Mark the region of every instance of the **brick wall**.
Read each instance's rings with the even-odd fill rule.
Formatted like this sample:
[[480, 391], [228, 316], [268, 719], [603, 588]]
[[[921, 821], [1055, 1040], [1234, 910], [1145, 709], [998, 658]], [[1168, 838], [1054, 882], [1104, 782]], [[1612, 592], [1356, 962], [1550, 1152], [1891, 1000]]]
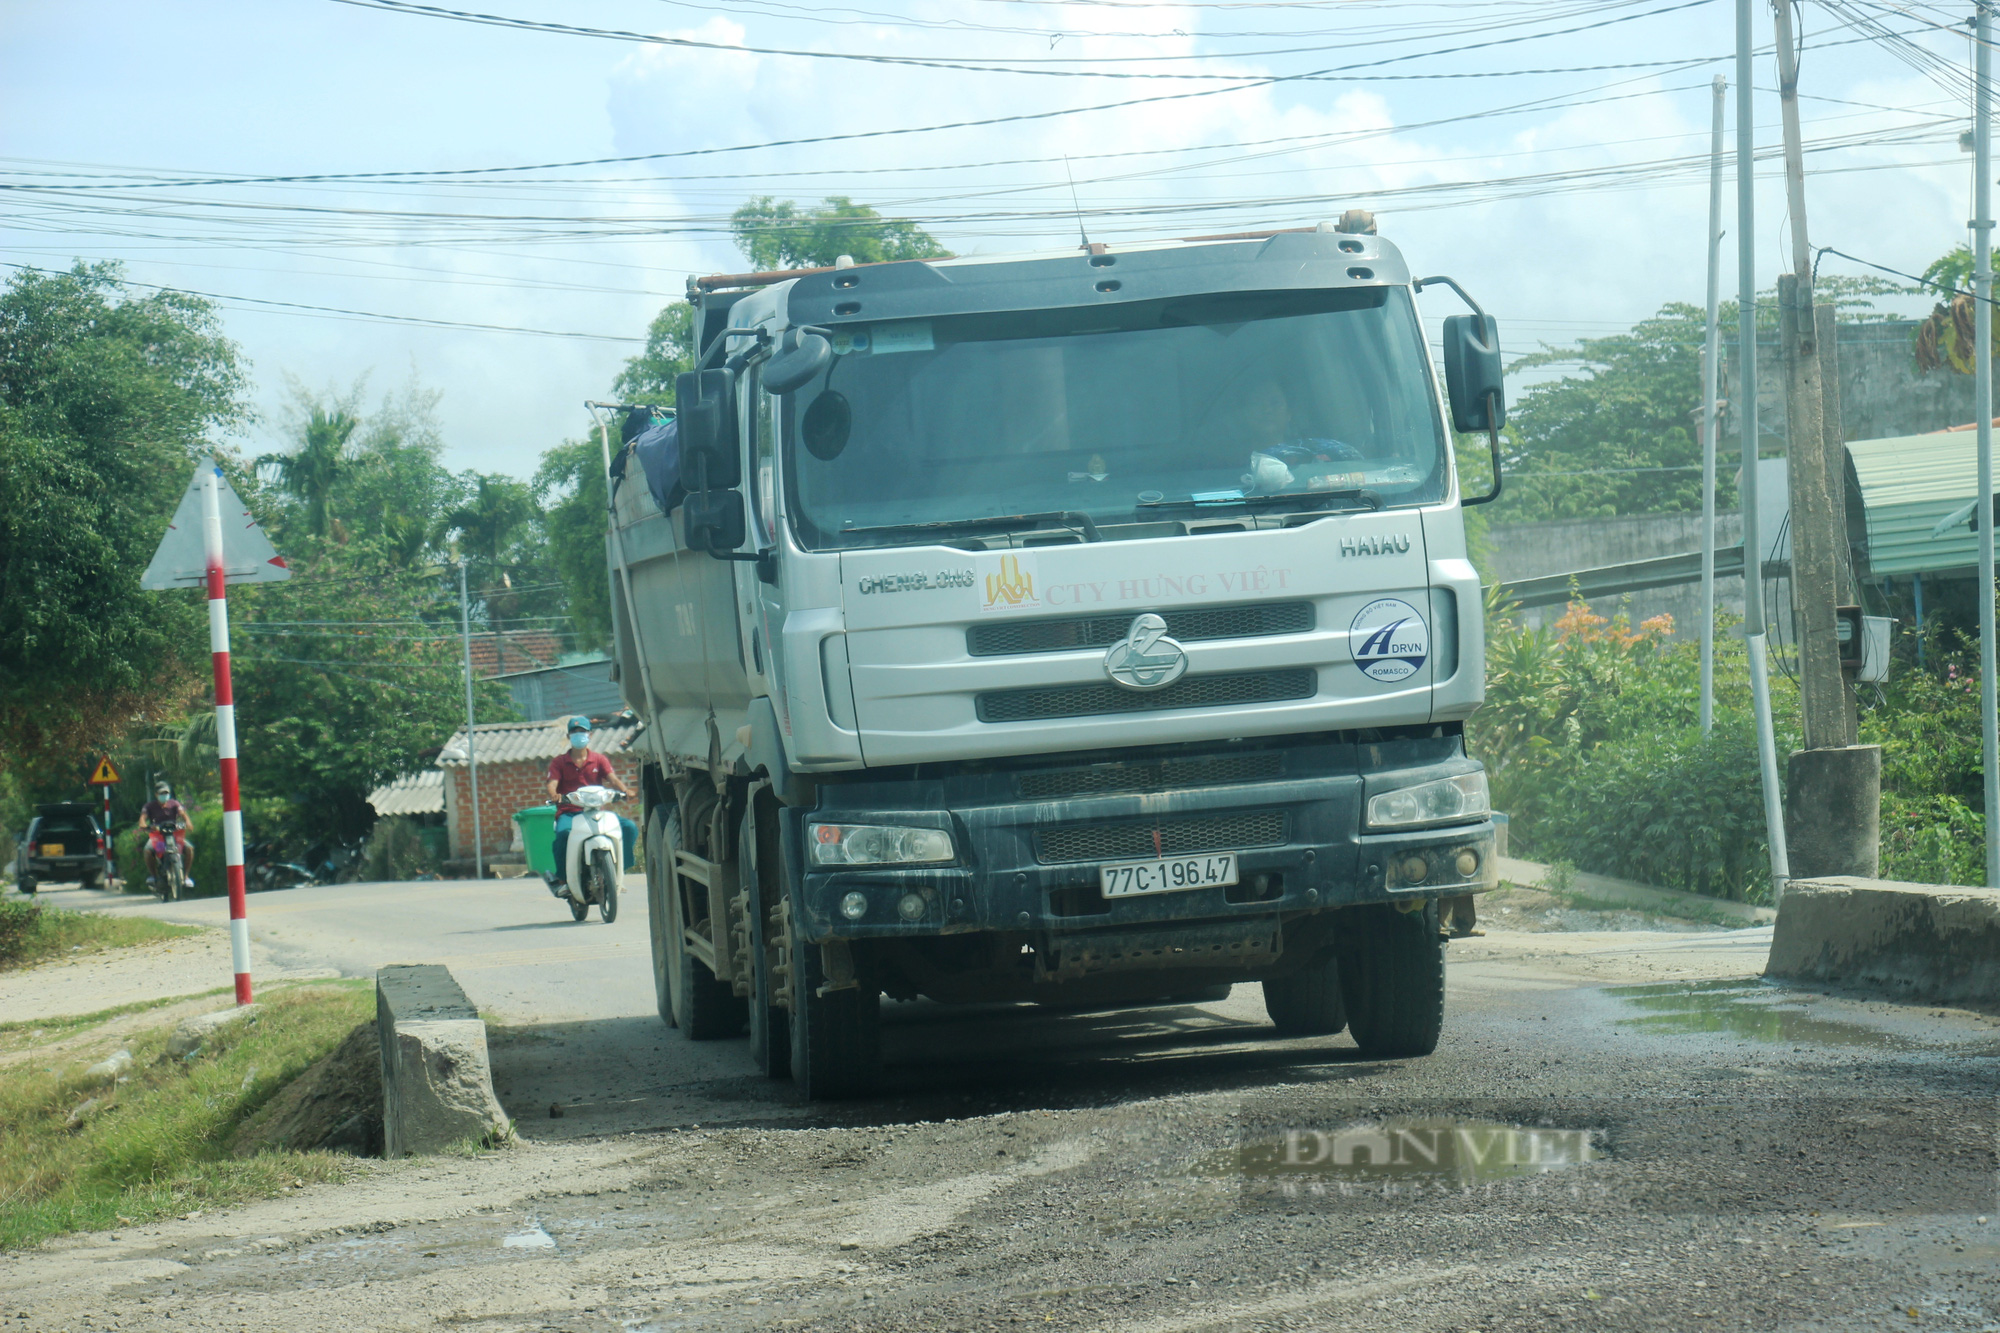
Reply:
[[[512, 846], [516, 830], [511, 816], [519, 809], [546, 804], [547, 759], [492, 764], [479, 763], [481, 849], [488, 858], [505, 856]], [[470, 857], [474, 853], [469, 829], [472, 806], [468, 769], [461, 766], [446, 769], [447, 789], [446, 807], [453, 857]], [[615, 772], [635, 794], [639, 789], [639, 761], [636, 756], [622, 754], [610, 756]], [[619, 812], [637, 821], [636, 802], [620, 803]]]

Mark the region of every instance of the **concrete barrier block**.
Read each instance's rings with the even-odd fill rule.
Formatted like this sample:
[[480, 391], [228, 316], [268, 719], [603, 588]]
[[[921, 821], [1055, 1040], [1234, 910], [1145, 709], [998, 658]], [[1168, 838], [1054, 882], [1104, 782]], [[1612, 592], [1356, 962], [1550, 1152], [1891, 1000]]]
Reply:
[[391, 1158], [435, 1152], [471, 1137], [489, 1138], [504, 1134], [509, 1122], [493, 1091], [484, 1024], [458, 984], [442, 965], [392, 965], [378, 970], [377, 990], [384, 1110], [384, 1155]]
[[1781, 902], [1766, 976], [1883, 991], [1914, 1000], [1985, 1005], [2000, 1004], [2000, 890], [1916, 884], [1849, 877], [1789, 882]]

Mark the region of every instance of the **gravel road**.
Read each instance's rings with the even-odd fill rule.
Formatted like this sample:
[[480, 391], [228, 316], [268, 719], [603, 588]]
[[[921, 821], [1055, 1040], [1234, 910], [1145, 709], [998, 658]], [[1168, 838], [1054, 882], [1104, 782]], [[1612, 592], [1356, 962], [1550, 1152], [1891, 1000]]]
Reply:
[[477, 1003], [497, 1009], [496, 1075], [524, 1142], [478, 1158], [371, 1164], [360, 1179], [210, 1216], [66, 1241], [0, 1261], [0, 1329], [869, 1330], [1060, 1328], [1165, 1333], [1210, 1329], [2000, 1329], [1995, 1102], [2000, 1020], [1784, 989], [1757, 982], [1770, 931], [1494, 932], [1451, 945], [1449, 1018], [1439, 1053], [1423, 1061], [1364, 1062], [1349, 1040], [1273, 1037], [1254, 986], [1215, 1004], [1073, 1015], [1015, 1005], [956, 1011], [922, 1003], [891, 1006], [884, 1040], [891, 1086], [874, 1102], [810, 1108], [754, 1071], [740, 1042], [691, 1046], [652, 1018], [638, 897], [618, 926], [573, 925], [517, 889], [444, 885], [354, 886], [257, 897], [251, 912], [286, 965], [360, 971], [380, 961], [450, 961]]

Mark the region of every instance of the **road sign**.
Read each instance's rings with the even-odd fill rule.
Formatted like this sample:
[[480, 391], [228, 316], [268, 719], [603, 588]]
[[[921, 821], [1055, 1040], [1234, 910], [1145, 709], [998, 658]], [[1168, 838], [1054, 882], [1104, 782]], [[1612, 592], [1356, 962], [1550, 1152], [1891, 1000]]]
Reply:
[[167, 531], [141, 579], [142, 589], [155, 590], [204, 586], [209, 569], [204, 534], [203, 480], [212, 475], [215, 480], [222, 519], [222, 564], [227, 584], [286, 580], [292, 575], [260, 526], [243, 505], [212, 460], [205, 460], [197, 469]]
[[118, 784], [121, 780], [117, 769], [108, 755], [101, 758], [99, 764], [88, 781], [90, 785], [106, 786]]

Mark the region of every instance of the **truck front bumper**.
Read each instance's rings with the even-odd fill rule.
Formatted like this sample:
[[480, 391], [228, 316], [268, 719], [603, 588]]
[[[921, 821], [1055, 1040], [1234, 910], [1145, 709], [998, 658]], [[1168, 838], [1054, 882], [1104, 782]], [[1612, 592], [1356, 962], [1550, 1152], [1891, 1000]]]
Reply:
[[[803, 889], [799, 905], [810, 939], [870, 939], [991, 931], [1065, 931], [1166, 928], [1394, 900], [1448, 896], [1495, 884], [1494, 829], [1491, 819], [1395, 833], [1361, 829], [1366, 795], [1476, 769], [1454, 735], [1369, 745], [1341, 737], [1304, 738], [1254, 751], [1269, 780], [1159, 786], [1160, 790], [1023, 799], [1054, 787], [1100, 785], [1131, 769], [1172, 774], [1225, 771], [1213, 756], [1154, 758], [1145, 755], [1051, 756], [1040, 763], [963, 772], [907, 771], [821, 787], [816, 808], [786, 808], [783, 850]], [[815, 866], [806, 857], [811, 822], [938, 828], [950, 833], [957, 856], [953, 863], [910, 867]], [[1100, 892], [1100, 868], [1106, 864], [1228, 851], [1237, 856], [1237, 884], [1107, 899]]]

